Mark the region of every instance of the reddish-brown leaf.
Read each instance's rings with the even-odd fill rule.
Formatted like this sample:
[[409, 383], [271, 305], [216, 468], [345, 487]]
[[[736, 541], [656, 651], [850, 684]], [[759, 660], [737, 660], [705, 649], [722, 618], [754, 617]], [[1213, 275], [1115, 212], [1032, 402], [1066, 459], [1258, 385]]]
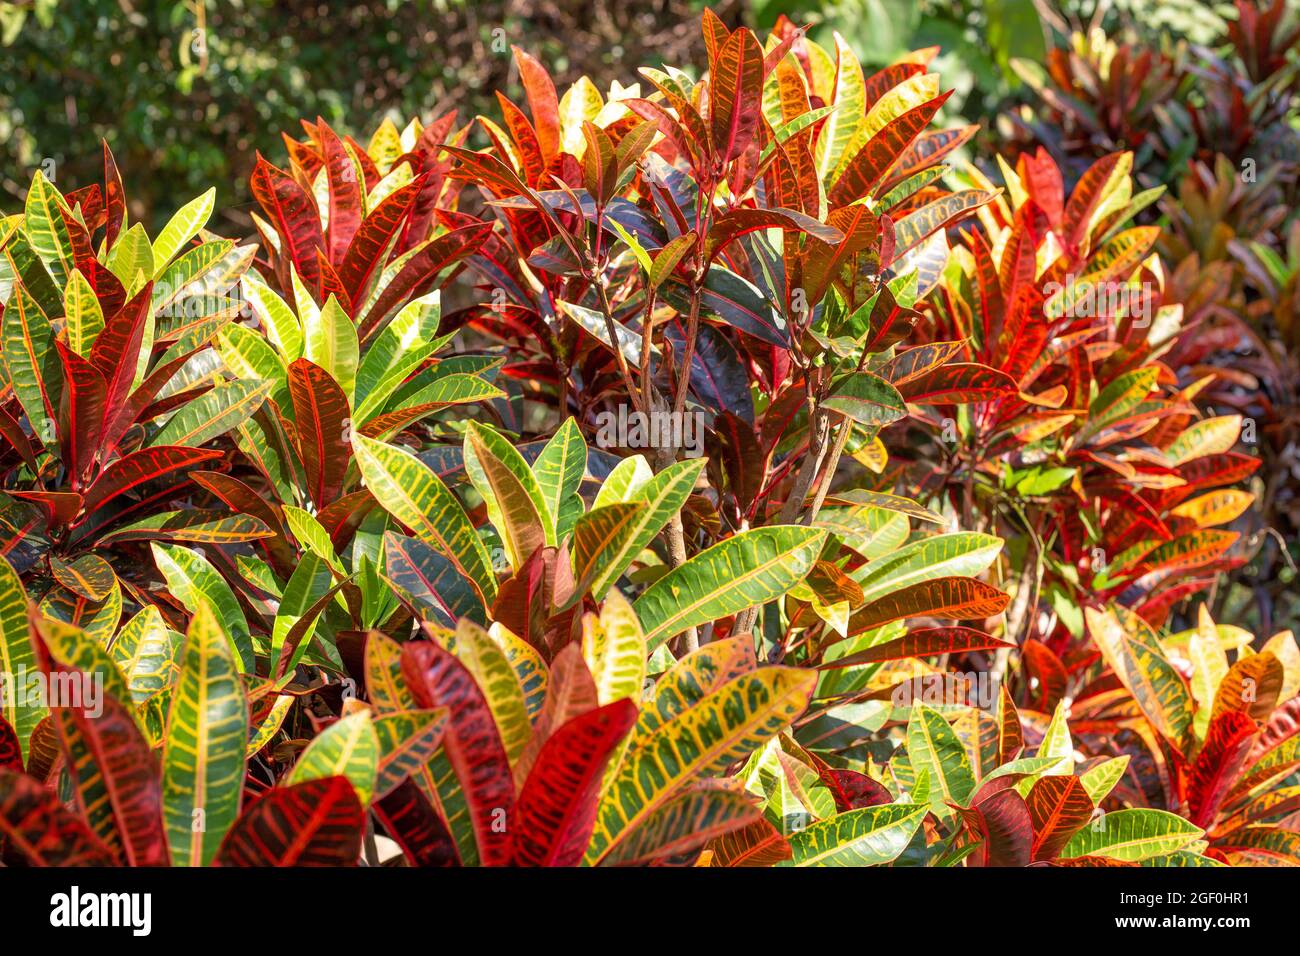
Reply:
[[[101, 712], [94, 717], [86, 707], [53, 707], [50, 712], [62, 743], [66, 766], [72, 779], [74, 795], [83, 817], [90, 822], [102, 840], [129, 866], [166, 866], [169, 857], [163, 821], [161, 784], [153, 752], [124, 705], [102, 694]], [[79, 677], [79, 672], [56, 666], [50, 676]]]
[[138, 450], [115, 462], [102, 472], [86, 493], [83, 508], [87, 515], [109, 500], [147, 482], [179, 470], [189, 468], [199, 463], [221, 457], [223, 453], [218, 449], [200, 449], [182, 446], [156, 446]]
[[1047, 775], [1035, 782], [1026, 799], [1034, 830], [1032, 857], [1036, 860], [1049, 860], [1055, 857], [1078, 829], [1087, 824], [1094, 810], [1094, 805], [1081, 781], [1077, 777], [1065, 775]]
[[1014, 647], [1015, 645], [996, 639], [984, 632], [974, 628], [954, 626], [918, 629], [900, 638], [877, 645], [860, 652], [825, 663], [822, 668], [838, 668], [867, 663], [922, 657], [941, 654]]
[[855, 635], [892, 621], [913, 617], [927, 616], [943, 619], [980, 619], [1001, 613], [1009, 602], [1009, 596], [993, 586], [969, 577], [952, 576], [938, 578], [908, 586], [868, 604], [853, 614], [850, 620], [850, 635]]
[[295, 418], [298, 445], [308, 482], [308, 490], [318, 510], [333, 501], [341, 489], [351, 456], [348, 426], [350, 413], [346, 395], [329, 373], [305, 358], [299, 358], [289, 366], [288, 377]]
[[749, 146], [757, 132], [761, 110], [763, 75], [763, 51], [752, 31], [742, 28], [731, 34], [718, 51], [709, 88], [709, 100], [712, 144], [717, 161], [725, 164], [742, 155]]
[[31, 866], [111, 866], [114, 862], [113, 855], [86, 825], [83, 821], [64, 808], [56, 795], [32, 777], [0, 769], [0, 842], [4, 848], [5, 863], [20, 861]]

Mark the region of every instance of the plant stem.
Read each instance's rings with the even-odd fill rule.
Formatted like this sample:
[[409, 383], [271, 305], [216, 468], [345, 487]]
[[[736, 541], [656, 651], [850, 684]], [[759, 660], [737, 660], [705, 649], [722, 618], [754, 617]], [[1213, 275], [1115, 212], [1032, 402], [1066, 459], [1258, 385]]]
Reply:
[[703, 275], [697, 271], [696, 279], [692, 287], [692, 295], [681, 370], [679, 373], [673, 407], [674, 417], [679, 418], [683, 413], [689, 388], [691, 366], [693, 361], [701, 306]]
[[604, 282], [603, 274], [598, 269], [594, 275], [594, 281], [607, 331], [625, 387], [635, 410], [644, 411], [636, 385], [621, 347], [606, 288]]

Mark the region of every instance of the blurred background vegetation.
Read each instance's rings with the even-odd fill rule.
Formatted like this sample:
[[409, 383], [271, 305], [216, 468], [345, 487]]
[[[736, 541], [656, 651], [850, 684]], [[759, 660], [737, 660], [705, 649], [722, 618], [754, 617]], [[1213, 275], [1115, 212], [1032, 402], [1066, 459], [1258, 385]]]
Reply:
[[[698, 22], [703, 0], [369, 0], [358, 2], [276, 0], [0, 0], [0, 184], [9, 205], [23, 196], [32, 170], [53, 160], [55, 175], [74, 185], [98, 178], [98, 140], [107, 137], [128, 180], [136, 217], [159, 225], [183, 202], [215, 182], [229, 225], [246, 228], [247, 178], [257, 150], [282, 163], [280, 132], [316, 115], [361, 139], [387, 114], [399, 121], [458, 107], [463, 118], [494, 109], [493, 90], [520, 98], [508, 45], [521, 44], [549, 66], [562, 86], [585, 71], [603, 91], [615, 80], [634, 83], [636, 66], [669, 63], [690, 69], [704, 60]], [[909, 50], [937, 44], [943, 76], [957, 91], [954, 110], [970, 121], [989, 123], [1021, 84], [1010, 63], [1014, 57], [1041, 62], [1052, 33], [1094, 14], [1097, 3], [1018, 0], [721, 0], [711, 5], [726, 22], [766, 29], [782, 14], [811, 27], [814, 38], [828, 43], [833, 29], [845, 36], [866, 63], [882, 65]], [[1107, 23], [1121, 20], [1142, 30], [1205, 42], [1222, 31], [1221, 6], [1194, 0], [1121, 0], [1107, 4]]]
[[[710, 5], [726, 23], [767, 30], [781, 15], [808, 27], [814, 39], [833, 49], [832, 31], [841, 33], [870, 69], [922, 47], [940, 47], [937, 67], [954, 93], [942, 121], [981, 123], [971, 159], [992, 172], [995, 156], [1043, 146], [1072, 179], [1102, 154], [1132, 148], [1140, 183], [1169, 190], [1144, 215], [1166, 228], [1161, 250], [1171, 274], [1169, 295], [1202, 330], [1177, 362], [1189, 370], [1211, 365], [1230, 370], [1211, 405], [1258, 421], [1265, 467], [1255, 481], [1261, 512], [1225, 601], [1239, 624], [1300, 622], [1295, 566], [1300, 555], [1300, 215], [1300, 0], [717, 0]], [[637, 81], [636, 67], [672, 64], [694, 73], [705, 60], [698, 22], [704, 0], [365, 0], [345, 3], [296, 0], [0, 0], [0, 209], [16, 208], [36, 167], [52, 173], [64, 191], [101, 179], [99, 139], [108, 139], [126, 178], [132, 218], [159, 227], [180, 204], [216, 184], [217, 233], [250, 236], [248, 176], [259, 150], [280, 165], [286, 160], [280, 134], [317, 115], [364, 142], [382, 119], [431, 118], [455, 106], [464, 123], [480, 112], [496, 116], [495, 90], [523, 102], [509, 47], [518, 43], [549, 66], [561, 90], [585, 72], [601, 90]]]

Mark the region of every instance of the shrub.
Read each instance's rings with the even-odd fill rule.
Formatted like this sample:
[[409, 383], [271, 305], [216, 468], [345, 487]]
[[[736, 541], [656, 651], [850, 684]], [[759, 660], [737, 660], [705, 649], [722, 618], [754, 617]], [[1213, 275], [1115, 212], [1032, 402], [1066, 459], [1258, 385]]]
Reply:
[[[499, 95], [500, 119], [476, 118], [489, 145], [477, 151], [455, 115], [378, 128], [364, 146], [318, 119], [288, 138], [283, 169], [258, 156], [252, 178], [259, 246], [237, 246], [204, 233], [211, 193], [185, 208], [154, 241], [124, 222], [121, 180], [106, 149], [104, 182], [62, 196], [38, 175], [23, 214], [5, 220], [5, 563], [0, 563], [0, 647], [9, 680], [0, 730], [0, 837], [6, 862], [228, 865], [380, 863], [361, 835], [372, 822], [410, 865], [997, 865], [1295, 860], [1289, 827], [1255, 828], [1290, 809], [1285, 725], [1295, 650], [1284, 636], [1232, 665], [1278, 687], [1268, 705], [1241, 706], [1230, 669], [1209, 705], [1204, 673], [1188, 689], [1155, 627], [1230, 560], [1231, 537], [1212, 529], [1244, 499], [1219, 489], [1254, 461], [1231, 453], [1238, 421], [1198, 417], [1195, 387], [1175, 388], [1157, 359], [1181, 332], [1163, 298], [1155, 230], [1128, 224], [1150, 197], [1132, 192], [1128, 154], [1103, 157], [1069, 196], [1045, 153], [1006, 169], [1007, 195], [944, 164], [975, 130], [930, 128], [947, 97], [923, 52], [867, 75], [843, 40], [827, 51], [783, 21], [766, 41], [704, 13], [705, 80], [669, 67], [604, 96], [582, 79], [561, 95], [541, 63], [516, 49], [527, 109]], [[1197, 777], [1223, 778], [1248, 740], [1270, 743], [1228, 790], [1197, 784], [1157, 802], [1129, 729], [1101, 727], [1144, 717]], [[1070, 276], [1127, 289], [1126, 305], [1075, 321]], [[1003, 556], [1004, 534], [1052, 541]], [[1076, 767], [1073, 738], [1086, 733], [1098, 758]], [[1071, 734], [1068, 695], [1096, 718]], [[1016, 597], [982, 578], [997, 565]], [[937, 427], [936, 452], [910, 439]]]

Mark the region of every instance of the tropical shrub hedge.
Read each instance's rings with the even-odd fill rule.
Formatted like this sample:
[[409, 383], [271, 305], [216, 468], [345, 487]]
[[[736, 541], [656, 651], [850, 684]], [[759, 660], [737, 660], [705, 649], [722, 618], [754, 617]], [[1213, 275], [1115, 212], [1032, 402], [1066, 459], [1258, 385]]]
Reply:
[[783, 18], [765, 39], [703, 14], [707, 65], [654, 70], [605, 94], [583, 78], [561, 93], [540, 61], [514, 50], [526, 102], [499, 96], [497, 115], [380, 124], [364, 144], [317, 118], [286, 134], [279, 163], [258, 155], [250, 184], [257, 235], [245, 242], [209, 233], [213, 192], [192, 199], [154, 236], [127, 218], [126, 183], [106, 145], [101, 179], [63, 193], [37, 172], [22, 209], [0, 220], [4, 376], [0, 508], [0, 852], [6, 865], [190, 865], [1213, 866], [1300, 863], [1300, 651], [1291, 633], [1255, 634], [1211, 617], [1212, 589], [1242, 558], [1235, 523], [1253, 501], [1242, 485], [1261, 462], [1237, 414], [1214, 414], [1202, 399], [1218, 373], [1175, 359], [1195, 333], [1129, 150], [1106, 150], [1073, 179], [1042, 149], [1000, 163], [1000, 184], [957, 158], [978, 129], [936, 122], [947, 96], [929, 49], [870, 73], [845, 41], [824, 49]]

